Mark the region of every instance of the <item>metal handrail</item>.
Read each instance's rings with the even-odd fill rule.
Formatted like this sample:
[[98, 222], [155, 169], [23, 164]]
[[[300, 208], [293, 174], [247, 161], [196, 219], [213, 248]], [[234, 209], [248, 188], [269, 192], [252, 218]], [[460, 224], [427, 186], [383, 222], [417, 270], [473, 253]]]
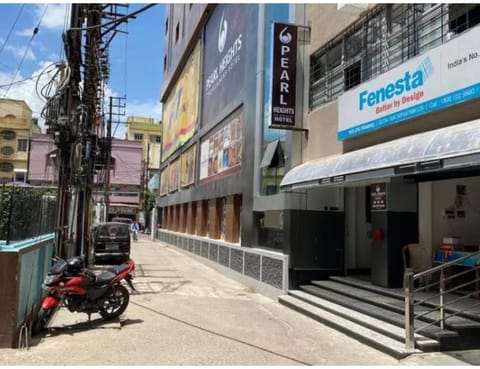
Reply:
[[480, 250], [478, 251], [473, 253], [453, 260], [449, 262], [443, 263], [442, 264], [435, 267], [433, 267], [425, 271], [415, 274], [414, 275], [415, 279], [419, 279], [432, 274], [436, 272], [456, 264], [461, 261], [466, 260], [474, 256], [480, 255]]
[[[464, 271], [445, 277], [445, 270], [455, 265], [460, 265], [464, 261], [474, 257], [480, 256], [480, 250], [442, 264], [416, 274], [412, 272], [406, 272], [404, 279], [405, 305], [405, 345], [408, 350], [415, 350], [415, 344], [414, 337], [416, 332], [434, 325], [444, 329], [446, 320], [460, 314], [468, 312], [468, 310], [480, 304], [480, 303], [475, 303], [462, 310], [457, 310], [447, 307], [458, 301], [463, 300], [474, 295], [478, 295], [478, 290], [456, 299], [446, 304], [445, 297], [447, 293], [459, 290], [474, 283], [478, 286], [480, 279], [478, 276], [480, 265], [476, 264], [472, 266], [470, 270]], [[446, 288], [447, 282], [473, 271], [476, 271], [476, 278], [451, 288]], [[439, 281], [416, 289], [414, 287], [416, 281], [438, 272], [440, 273]], [[439, 293], [421, 300], [415, 298], [415, 293], [439, 284]], [[423, 304], [434, 299], [438, 299], [439, 303], [428, 310], [423, 310], [422, 313], [415, 314], [415, 306]], [[428, 315], [437, 311], [441, 314], [439, 319], [426, 319]], [[420, 320], [421, 317], [427, 324], [415, 329], [415, 319]]]

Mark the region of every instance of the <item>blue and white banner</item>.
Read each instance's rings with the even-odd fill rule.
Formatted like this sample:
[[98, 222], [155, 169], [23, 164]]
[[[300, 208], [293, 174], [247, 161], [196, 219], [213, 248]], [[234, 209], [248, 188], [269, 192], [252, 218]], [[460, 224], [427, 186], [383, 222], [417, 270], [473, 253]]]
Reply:
[[427, 113], [480, 97], [480, 72], [480, 27], [476, 27], [462, 35], [407, 62], [376, 78], [370, 82], [364, 83], [340, 96], [338, 103], [339, 118], [338, 123], [338, 139], [343, 140], [400, 122]]

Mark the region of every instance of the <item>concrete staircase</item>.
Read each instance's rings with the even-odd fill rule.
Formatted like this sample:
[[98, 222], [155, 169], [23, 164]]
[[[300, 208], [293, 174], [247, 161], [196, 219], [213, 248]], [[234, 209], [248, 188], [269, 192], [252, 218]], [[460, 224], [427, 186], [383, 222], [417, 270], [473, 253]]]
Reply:
[[[290, 290], [287, 295], [279, 296], [279, 302], [320, 322], [332, 327], [369, 345], [400, 359], [415, 352], [439, 351], [445, 349], [471, 348], [473, 337], [480, 336], [480, 318], [473, 316], [463, 316], [459, 314], [449, 319], [443, 331], [435, 325], [427, 326], [415, 335], [415, 350], [407, 350], [405, 346], [404, 313], [404, 298], [402, 289], [388, 289], [372, 285], [366, 282], [346, 277], [332, 277], [328, 280], [320, 281], [312, 281], [310, 285], [300, 286], [299, 290]], [[424, 326], [438, 318], [438, 311], [422, 317], [422, 321], [415, 321], [415, 327]], [[473, 346], [480, 347], [477, 339]]]

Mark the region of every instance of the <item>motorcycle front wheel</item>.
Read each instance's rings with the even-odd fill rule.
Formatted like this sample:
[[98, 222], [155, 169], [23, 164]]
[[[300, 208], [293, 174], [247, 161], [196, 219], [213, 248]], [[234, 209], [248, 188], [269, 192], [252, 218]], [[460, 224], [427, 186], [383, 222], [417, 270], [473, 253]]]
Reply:
[[113, 287], [111, 293], [104, 302], [103, 306], [100, 309], [99, 313], [103, 319], [107, 320], [111, 320], [116, 318], [122, 314], [126, 309], [128, 305], [129, 301], [129, 293], [127, 289], [122, 285], [118, 285]]
[[38, 312], [37, 316], [32, 326], [32, 335], [36, 335], [42, 331], [47, 326], [51, 319], [55, 310], [55, 308], [45, 309], [46, 308], [41, 308]]

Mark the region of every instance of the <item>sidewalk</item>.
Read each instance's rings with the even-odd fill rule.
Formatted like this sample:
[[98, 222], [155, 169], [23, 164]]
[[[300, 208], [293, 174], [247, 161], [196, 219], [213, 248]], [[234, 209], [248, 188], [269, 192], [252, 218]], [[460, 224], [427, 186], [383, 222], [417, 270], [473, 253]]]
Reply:
[[131, 296], [130, 304], [120, 321], [105, 322], [96, 314], [92, 316], [91, 328], [87, 327], [87, 314], [70, 313], [62, 308], [52, 322], [50, 332], [34, 339], [29, 350], [0, 349], [0, 364], [5, 365], [355, 365], [463, 365], [467, 364], [449, 355], [438, 353], [411, 356], [399, 362], [395, 359], [281, 305], [276, 301], [254, 292], [193, 259], [183, 252], [159, 242], [153, 242], [141, 237], [138, 242], [132, 243], [132, 257], [137, 263], [136, 276], [133, 282], [138, 292]]

